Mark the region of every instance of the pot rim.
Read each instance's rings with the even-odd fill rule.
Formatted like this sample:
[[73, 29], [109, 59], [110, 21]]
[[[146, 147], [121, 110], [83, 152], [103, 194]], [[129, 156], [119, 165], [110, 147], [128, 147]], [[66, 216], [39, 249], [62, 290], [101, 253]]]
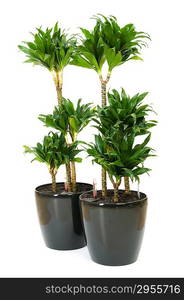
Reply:
[[[92, 206], [103, 207], [123, 207], [128, 206], [132, 204], [137, 204], [142, 202], [146, 202], [148, 199], [146, 194], [141, 192], [140, 193], [144, 198], [133, 201], [125, 202], [120, 202], [104, 203], [102, 199], [102, 202], [95, 202], [99, 199], [89, 198], [91, 197], [82, 199], [82, 196], [88, 193], [93, 192], [93, 190], [91, 190], [83, 193], [79, 196], [80, 202], [84, 202]], [[115, 191], [112, 189], [107, 189], [107, 191]], [[138, 191], [131, 190], [131, 192], [136, 192]], [[97, 190], [97, 192], [100, 192], [102, 190]], [[125, 191], [122, 189], [118, 190], [121, 191]]]
[[[44, 195], [50, 197], [69, 197], [73, 195], [80, 194], [84, 194], [86, 192], [92, 191], [91, 190], [83, 192], [84, 191], [78, 192], [67, 192], [63, 190], [63, 191], [64, 192], [60, 193], [55, 192], [57, 193], [48, 194], [46, 191], [42, 191], [38, 189], [46, 186], [53, 185], [50, 183], [46, 183], [48, 184], [43, 184], [36, 187], [35, 189], [35, 193], [37, 194]], [[92, 189], [92, 184], [88, 183], [80, 182], [75, 183], [78, 185], [83, 184], [81, 185], [91, 186]], [[64, 186], [64, 182], [57, 182], [56, 185], [63, 184]]]

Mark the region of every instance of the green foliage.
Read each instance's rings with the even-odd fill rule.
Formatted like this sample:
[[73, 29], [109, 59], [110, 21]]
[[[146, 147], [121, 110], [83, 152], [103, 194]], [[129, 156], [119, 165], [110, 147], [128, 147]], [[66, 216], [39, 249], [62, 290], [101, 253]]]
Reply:
[[100, 73], [102, 68], [105, 61], [104, 44], [101, 35], [101, 27], [99, 22], [96, 22], [96, 24], [93, 29], [92, 31], [88, 31], [88, 30], [84, 28], [80, 28], [85, 38], [81, 38], [81, 43], [78, 47], [78, 52], [74, 57], [72, 62], [71, 63], [75, 65], [91, 69], [93, 69], [98, 73]]
[[150, 39], [149, 35], [143, 32], [138, 32], [133, 24], [128, 24], [121, 28], [117, 21], [117, 20], [114, 16], [106, 17], [102, 15], [98, 15], [94, 17], [100, 25], [102, 39], [105, 45], [105, 54], [109, 67], [109, 71], [112, 71], [113, 68], [124, 63], [125, 62], [132, 59], [137, 60], [141, 60], [140, 53], [141, 48], [147, 45], [144, 39]]
[[73, 54], [74, 56], [76, 45], [76, 39], [74, 36], [68, 37], [68, 35], [58, 27], [58, 23], [57, 22], [53, 28], [48, 28], [44, 31], [41, 27], [36, 29], [36, 33], [32, 33], [33, 37], [33, 41], [29, 42], [22, 42], [25, 44], [18, 46], [20, 50], [26, 54], [27, 59], [25, 62], [29, 63], [33, 63], [34, 65], [38, 65], [42, 66], [46, 68], [50, 71], [55, 71], [57, 72], [62, 70], [66, 65], [70, 64]]
[[93, 157], [93, 161], [102, 166], [108, 173], [110, 178], [115, 177], [117, 182], [121, 180], [122, 177], [129, 177], [133, 180], [139, 180], [139, 175], [144, 173], [150, 171], [150, 169], [144, 167], [143, 162], [144, 164], [145, 159], [152, 155], [152, 149], [149, 147], [147, 145], [150, 139], [150, 133], [146, 138], [141, 144], [135, 144], [135, 134], [120, 134], [117, 130], [113, 137], [106, 138], [99, 135], [95, 135], [95, 142], [90, 144], [87, 150], [89, 156]]
[[156, 125], [158, 121], [152, 120], [147, 120], [148, 113], [153, 111], [151, 106], [143, 103], [144, 98], [146, 97], [148, 93], [136, 94], [135, 96], [131, 97], [127, 95], [124, 89], [121, 89], [120, 94], [117, 90], [113, 89], [111, 93], [108, 93], [108, 100], [109, 104], [105, 107], [97, 107], [97, 114], [98, 118], [95, 119], [97, 126], [96, 126], [101, 133], [106, 136], [112, 134], [113, 136], [114, 129], [118, 129], [123, 132], [131, 133], [133, 129], [134, 135], [141, 135], [149, 133], [149, 129]]
[[68, 128], [68, 116], [66, 112], [63, 108], [63, 105], [61, 104], [54, 108], [54, 110], [52, 114], [44, 115], [45, 114], [40, 114], [38, 118], [39, 120], [43, 122], [46, 127], [50, 127], [60, 131], [65, 135], [67, 134]]
[[[112, 93], [108, 93], [109, 106], [103, 107], [97, 107], [97, 115], [94, 119], [98, 125], [94, 126], [99, 130], [100, 134], [95, 136], [95, 142], [90, 144], [87, 150], [89, 156], [93, 157], [93, 161], [102, 166], [108, 173], [112, 182], [116, 177], [116, 182], [120, 182], [122, 177], [129, 177], [133, 180], [139, 180], [139, 175], [143, 174], [149, 171], [150, 169], [144, 167], [144, 162], [148, 157], [153, 156], [152, 151], [154, 150], [147, 145], [151, 136], [150, 129], [158, 123], [154, 120], [147, 120], [148, 116], [148, 113], [153, 111], [151, 106], [143, 103], [144, 98], [146, 97], [147, 93], [137, 94], [135, 96], [131, 97], [127, 95], [123, 88], [120, 93], [114, 89]], [[141, 143], [137, 143], [137, 138], [143, 138], [144, 135], [147, 135]]]
[[63, 101], [62, 104], [56, 107], [55, 108], [52, 114], [46, 115], [40, 115], [39, 118], [45, 125], [45, 126], [54, 128], [61, 131], [65, 136], [68, 132], [70, 134], [72, 141], [75, 141], [77, 136], [88, 124], [91, 120], [94, 115], [95, 111], [95, 110], [91, 108], [91, 104], [81, 104], [81, 100], [80, 98], [77, 102], [76, 108], [74, 105], [69, 99], [64, 99], [63, 97]]
[[61, 132], [60, 134], [51, 132], [46, 136], [45, 136], [42, 143], [37, 143], [36, 147], [32, 147], [24, 146], [25, 152], [26, 153], [30, 153], [34, 155], [35, 156], [33, 160], [31, 161], [38, 161], [42, 163], [46, 163], [49, 168], [49, 169], [53, 169], [57, 170], [62, 164], [65, 164], [71, 161], [75, 161], [80, 162], [82, 158], [76, 157], [81, 150], [77, 149], [78, 143], [78, 142], [74, 143], [71, 145], [67, 145], [65, 138], [65, 137]]
[[142, 47], [147, 45], [144, 39], [149, 39], [149, 35], [143, 32], [137, 32], [133, 24], [128, 24], [123, 27], [119, 26], [116, 18], [112, 16], [108, 17], [102, 15], [98, 15], [93, 18], [96, 20], [96, 24], [91, 32], [85, 28], [81, 28], [84, 37], [81, 39], [81, 43], [78, 47], [78, 52], [73, 58], [72, 64], [90, 69], [94, 69], [97, 73], [101, 74], [102, 68], [105, 62], [108, 62], [109, 72], [110, 72], [117, 66], [122, 64], [127, 61], [132, 59], [137, 60], [141, 59], [140, 55], [140, 51]]

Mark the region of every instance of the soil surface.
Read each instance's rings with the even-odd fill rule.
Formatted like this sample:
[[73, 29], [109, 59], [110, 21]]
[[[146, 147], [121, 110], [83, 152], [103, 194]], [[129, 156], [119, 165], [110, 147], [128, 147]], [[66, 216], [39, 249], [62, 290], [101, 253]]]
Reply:
[[[113, 198], [114, 198], [114, 194], [113, 190], [109, 190], [107, 191], [107, 195], [106, 197], [102, 197], [101, 191], [97, 191], [97, 196], [94, 198], [92, 193], [90, 192], [83, 195], [82, 194], [82, 199], [85, 199], [91, 202], [93, 202], [97, 204], [104, 203], [102, 204], [114, 203]], [[123, 190], [119, 190], [119, 198], [117, 203], [127, 203], [134, 202], [140, 200], [142, 200], [146, 198], [146, 195], [143, 193], [139, 193], [136, 191], [130, 191], [130, 193], [128, 194]]]
[[[51, 184], [44, 184], [46, 185], [42, 185], [36, 188], [36, 191], [41, 192], [45, 193], [43, 194], [53, 195], [52, 186]], [[92, 190], [92, 186], [90, 184], [82, 183], [77, 183], [77, 192], [75, 193], [79, 193], [86, 192]], [[57, 192], [54, 194], [64, 194], [68, 193], [64, 188], [64, 183], [57, 183]], [[70, 194], [73, 192], [69, 192]]]

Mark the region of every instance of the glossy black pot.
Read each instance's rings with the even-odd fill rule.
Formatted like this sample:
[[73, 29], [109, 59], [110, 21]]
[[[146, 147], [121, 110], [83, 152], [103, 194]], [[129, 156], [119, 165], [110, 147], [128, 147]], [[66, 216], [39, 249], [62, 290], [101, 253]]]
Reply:
[[[80, 199], [82, 210], [84, 228], [87, 241], [87, 246], [92, 260], [99, 264], [117, 266], [130, 264], [136, 261], [138, 256], [142, 241], [144, 230], [147, 207], [147, 199], [146, 194], [140, 193], [140, 200], [137, 195], [137, 192], [133, 191], [131, 193], [135, 195], [131, 201], [115, 203], [110, 203], [107, 201], [98, 200], [98, 195], [102, 193], [98, 190], [97, 199], [94, 199], [92, 192], [88, 192], [81, 195]], [[107, 196], [112, 197], [113, 191], [109, 189]], [[124, 193], [121, 189], [120, 193]]]
[[86, 245], [83, 228], [81, 220], [80, 208], [79, 203], [79, 197], [83, 192], [88, 191], [92, 189], [92, 185], [84, 183], [77, 183], [77, 190], [80, 192], [74, 193], [64, 192], [64, 183], [57, 183], [57, 193], [51, 192], [51, 184], [47, 184], [36, 187], [35, 194], [39, 220], [43, 237], [47, 247], [57, 250], [71, 250], [81, 248]]

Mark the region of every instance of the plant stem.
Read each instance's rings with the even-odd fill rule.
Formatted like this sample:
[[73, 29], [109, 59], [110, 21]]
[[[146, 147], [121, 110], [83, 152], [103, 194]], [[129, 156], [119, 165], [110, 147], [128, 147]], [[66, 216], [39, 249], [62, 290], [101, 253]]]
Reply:
[[72, 191], [75, 192], [77, 191], [76, 180], [76, 173], [75, 162], [72, 162], [71, 165], [71, 169], [72, 173], [71, 177], [73, 178], [71, 178], [72, 184]]
[[107, 85], [106, 81], [102, 80], [101, 81], [101, 95], [102, 103], [102, 107], [107, 105], [106, 89]]
[[[66, 165], [65, 163], [66, 173], [66, 178], [68, 190], [68, 192], [72, 192], [73, 191], [73, 187], [72, 178], [73, 178], [72, 173], [72, 169], [74, 168], [71, 168], [71, 164], [69, 161]], [[70, 146], [69, 140], [68, 138], [68, 134], [66, 134], [65, 137], [67, 145]]]
[[128, 193], [126, 194], [130, 193], [130, 186], [129, 181], [129, 177], [125, 176], [124, 179], [125, 193]]
[[114, 195], [113, 202], [117, 203], [119, 199], [118, 197], [118, 193], [119, 187], [121, 183], [121, 178], [120, 180], [116, 180], [116, 182], [114, 181], [112, 176], [109, 176], [110, 179], [113, 185], [114, 191]]
[[53, 168], [49, 168], [49, 171], [51, 175], [52, 181], [52, 190], [55, 194], [56, 192], [56, 177], [57, 171]]
[[63, 78], [63, 72], [61, 71], [55, 72], [57, 71], [53, 71], [52, 74], [53, 74], [53, 78], [55, 85], [57, 94], [58, 104], [60, 105], [62, 102], [62, 94]]
[[[106, 106], [107, 104], [107, 84], [110, 78], [110, 71], [107, 75], [106, 80], [103, 80], [102, 75], [99, 76], [101, 83], [101, 89], [102, 107]], [[102, 196], [105, 197], [107, 193], [107, 179], [106, 170], [102, 168], [101, 174], [102, 182]]]
[[111, 72], [108, 72], [107, 76], [105, 82], [106, 80], [106, 85], [109, 81], [111, 76]]
[[72, 192], [72, 188], [71, 177], [71, 171], [70, 162], [66, 164], [65, 163], [66, 171], [66, 178], [67, 182], [68, 192]]
[[114, 202], [116, 202], [117, 204], [118, 200], [118, 190], [119, 186], [116, 182], [114, 185], [114, 199], [113, 197]]
[[102, 168], [101, 170], [101, 174], [102, 186], [102, 196], [105, 197], [107, 193], [107, 179], [106, 170]]
[[[73, 160], [71, 163], [71, 177], [72, 187], [72, 191], [75, 192], [77, 191], [76, 178], [76, 168], [75, 163]], [[72, 139], [72, 144], [76, 142], [77, 136], [76, 132], [72, 134], [70, 131], [71, 141]]]

